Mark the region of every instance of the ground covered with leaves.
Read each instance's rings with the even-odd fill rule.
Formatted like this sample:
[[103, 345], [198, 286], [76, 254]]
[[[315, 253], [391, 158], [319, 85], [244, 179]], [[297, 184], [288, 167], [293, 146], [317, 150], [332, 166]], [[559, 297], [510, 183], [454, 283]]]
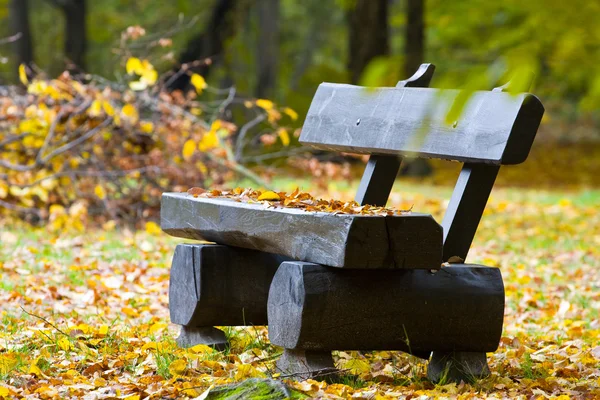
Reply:
[[[169, 324], [167, 295], [170, 260], [178, 240], [165, 236], [155, 223], [147, 223], [145, 231], [113, 230], [109, 223], [101, 230], [78, 233], [50, 233], [6, 220], [0, 228], [0, 398], [196, 398], [212, 387], [256, 377], [286, 378], [276, 374], [274, 363], [281, 349], [270, 345], [265, 327], [224, 328], [231, 342], [231, 348], [220, 353], [202, 345], [180, 350], [174, 343], [179, 328]], [[347, 370], [340, 383], [330, 384], [315, 381], [287, 382], [310, 397], [368, 399], [404, 398], [419, 399], [457, 398], [588, 399], [600, 398], [600, 240], [599, 191], [553, 192], [495, 189], [468, 261], [502, 268], [506, 289], [505, 326], [499, 350], [488, 356], [493, 376], [473, 384], [431, 384], [426, 378], [426, 363], [398, 352], [335, 352], [337, 367]], [[393, 207], [431, 213], [440, 218], [451, 189], [407, 184], [396, 187], [390, 203]], [[326, 193], [312, 193], [342, 199], [350, 197], [353, 187], [333, 182]], [[296, 182], [275, 182], [279, 190], [292, 191]]]

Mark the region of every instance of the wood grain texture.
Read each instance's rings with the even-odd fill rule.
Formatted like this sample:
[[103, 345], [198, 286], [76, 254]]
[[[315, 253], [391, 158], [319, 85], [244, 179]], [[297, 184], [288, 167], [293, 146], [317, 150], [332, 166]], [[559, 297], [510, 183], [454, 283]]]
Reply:
[[502, 330], [504, 307], [504, 289], [500, 270], [474, 265], [453, 265], [433, 273], [423, 270], [404, 270], [354, 271], [333, 269], [310, 263], [293, 261], [283, 263], [275, 275], [270, 288], [268, 303], [269, 337], [272, 343], [285, 348], [317, 351], [334, 350], [398, 350], [420, 354], [436, 351], [490, 352], [497, 348]]
[[526, 159], [545, 110], [538, 98], [530, 94], [513, 95], [501, 92], [481, 91], [472, 93], [458, 119], [446, 124], [447, 113], [461, 91], [420, 88], [380, 88], [369, 90], [361, 87], [344, 84], [323, 83], [319, 87], [313, 99], [301, 133], [300, 142], [318, 149], [370, 154], [390, 154], [493, 164], [518, 164]]
[[331, 213], [313, 212], [287, 208], [266, 208], [261, 204], [240, 203], [229, 199], [195, 197], [179, 193], [166, 193], [162, 195], [161, 216], [161, 227], [168, 234], [179, 237], [204, 240], [232, 246], [247, 248], [286, 256], [296, 260], [308, 261], [339, 268], [379, 269], [440, 269], [442, 249], [442, 228], [430, 215], [414, 213], [396, 216], [335, 215]]
[[[369, 159], [359, 185], [355, 199], [356, 202], [362, 205], [368, 204], [372, 205], [385, 206], [400, 168], [402, 161], [401, 157], [394, 155], [380, 155], [374, 154]], [[420, 68], [409, 79], [405, 80], [399, 81], [396, 87], [400, 88], [405, 87], [428, 87], [436, 67], [432, 64], [421, 64]]]
[[169, 295], [169, 306], [171, 323], [192, 327], [263, 325], [267, 325], [267, 314], [266, 307], [270, 283], [280, 263], [290, 259], [281, 256], [255, 251], [218, 245], [181, 244], [176, 247], [170, 274]]

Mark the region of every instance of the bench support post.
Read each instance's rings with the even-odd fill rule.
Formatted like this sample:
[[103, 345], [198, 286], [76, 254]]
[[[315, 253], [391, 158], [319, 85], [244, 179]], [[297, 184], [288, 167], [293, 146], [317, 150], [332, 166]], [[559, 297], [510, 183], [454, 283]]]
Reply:
[[198, 327], [182, 326], [181, 329], [180, 334], [176, 341], [177, 345], [184, 348], [192, 347], [198, 344], [204, 344], [214, 348], [219, 351], [224, 351], [228, 343], [224, 332], [211, 326], [207, 327]]
[[478, 379], [486, 377], [490, 375], [490, 370], [488, 366], [485, 352], [442, 352], [434, 351], [428, 365], [427, 375], [429, 380], [435, 383], [458, 382], [463, 381], [469, 383], [473, 382]]
[[500, 167], [492, 165], [476, 164], [465, 163], [461, 171], [444, 217], [442, 224], [444, 235], [443, 260], [445, 262], [453, 256], [460, 257], [464, 263], [489, 197]]
[[[402, 158], [397, 156], [389, 155], [372, 155], [369, 160], [362, 178], [355, 198], [356, 202], [362, 205], [368, 204], [378, 206], [385, 206], [402, 162]], [[413, 76], [406, 80], [398, 82], [397, 87], [428, 87], [436, 67], [432, 64], [422, 64]]]
[[277, 362], [277, 369], [285, 375], [297, 380], [316, 379], [333, 380], [337, 377], [339, 372], [336, 368], [330, 351], [319, 351], [284, 349], [284, 352]]
[[213, 326], [234, 326], [267, 325], [267, 300], [270, 283], [280, 263], [289, 259], [284, 257], [262, 252], [212, 244], [181, 244], [176, 247], [171, 268], [169, 290], [169, 305], [171, 322], [182, 326], [180, 335], [177, 340], [177, 344], [182, 347], [191, 347], [198, 344], [204, 344], [222, 351], [227, 344], [225, 333]]

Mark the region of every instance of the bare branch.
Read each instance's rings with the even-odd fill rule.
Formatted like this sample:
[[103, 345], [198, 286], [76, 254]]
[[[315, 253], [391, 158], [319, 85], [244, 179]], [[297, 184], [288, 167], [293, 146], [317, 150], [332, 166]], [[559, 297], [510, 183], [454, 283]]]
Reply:
[[100, 124], [94, 128], [78, 138], [69, 143], [58, 148], [51, 152], [45, 157], [40, 162], [44, 163], [56, 156], [69, 150], [73, 148], [86, 141], [97, 133], [102, 129], [110, 124], [114, 120], [111, 118], [107, 118]]
[[238, 135], [235, 146], [235, 161], [239, 163], [242, 157], [243, 144], [246, 137], [250, 129], [256, 126], [266, 119], [266, 115], [261, 113], [253, 119], [247, 123], [242, 126]]
[[35, 208], [33, 208], [25, 207], [9, 203], [2, 200], [0, 200], [0, 207], [3, 207], [9, 210], [20, 212], [29, 213], [34, 214], [38, 216], [41, 216], [41, 211]]
[[20, 39], [23, 35], [22, 32], [19, 32], [15, 34], [6, 38], [0, 39], [0, 45], [3, 45], [9, 43], [15, 42]]

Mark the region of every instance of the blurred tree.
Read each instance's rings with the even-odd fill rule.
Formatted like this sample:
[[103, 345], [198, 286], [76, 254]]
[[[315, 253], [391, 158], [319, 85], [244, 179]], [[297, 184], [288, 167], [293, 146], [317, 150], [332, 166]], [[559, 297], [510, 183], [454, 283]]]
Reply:
[[279, 29], [280, 7], [280, 0], [262, 0], [257, 3], [258, 22], [259, 24], [258, 28], [259, 32], [257, 46], [257, 83], [255, 93], [256, 97], [261, 98], [274, 97], [277, 78], [279, 51]]
[[85, 56], [87, 45], [87, 23], [86, 0], [46, 0], [51, 4], [60, 9], [64, 16], [65, 25], [64, 30], [64, 53], [67, 60], [67, 69], [72, 70], [84, 70], [86, 66], [85, 60]]
[[352, 83], [358, 83], [364, 70], [371, 61], [380, 56], [387, 56], [389, 52], [388, 15], [388, 0], [357, 0], [355, 4], [348, 9], [347, 14], [349, 29], [349, 43], [348, 66]]
[[15, 42], [15, 49], [17, 57], [17, 64], [23, 64], [30, 65], [33, 61], [33, 51], [30, 27], [29, 14], [29, 4], [28, 0], [11, 0], [9, 16], [12, 27], [13, 34], [20, 35], [18, 39]]
[[406, 7], [405, 42], [405, 49], [404, 76], [409, 77], [413, 74], [424, 61], [425, 41], [424, 5], [426, 0], [406, 0]]
[[[226, 40], [234, 35], [235, 31], [235, 24], [231, 22], [232, 14], [234, 13], [239, 2], [238, 0], [217, 0], [212, 12], [211, 16], [202, 33], [193, 36], [188, 42], [186, 47], [180, 55], [178, 61], [182, 64], [188, 63], [199, 60], [210, 58], [211, 62], [201, 64], [193, 69], [205, 77], [207, 77], [211, 68], [215, 62], [223, 59], [223, 53]], [[186, 89], [189, 85], [189, 77], [186, 73], [180, 76], [170, 85], [171, 89]]]

